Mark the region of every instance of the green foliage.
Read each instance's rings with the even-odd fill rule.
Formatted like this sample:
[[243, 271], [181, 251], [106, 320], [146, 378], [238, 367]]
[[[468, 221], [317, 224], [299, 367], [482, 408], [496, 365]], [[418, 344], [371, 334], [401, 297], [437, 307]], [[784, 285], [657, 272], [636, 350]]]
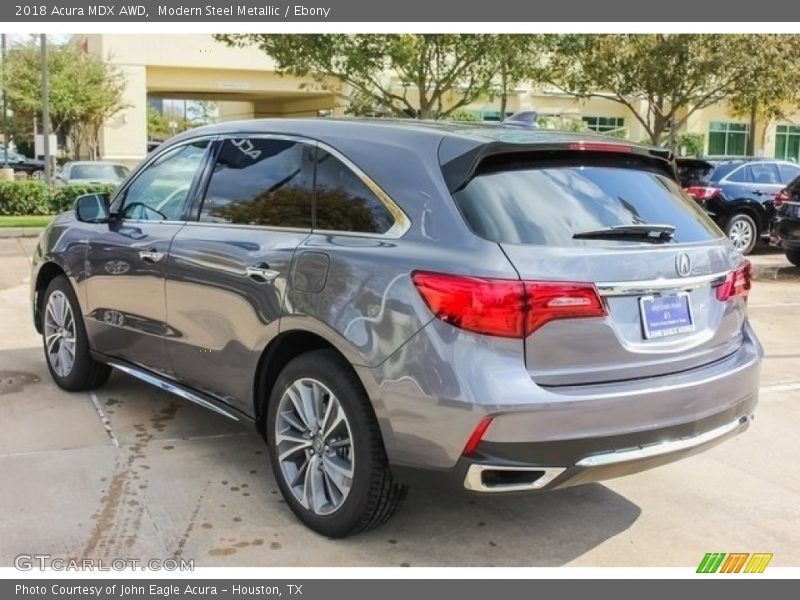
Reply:
[[684, 133], [677, 138], [677, 146], [678, 152], [681, 156], [694, 157], [698, 157], [703, 155], [705, 150], [705, 136], [700, 133]]
[[50, 193], [46, 185], [42, 182], [20, 180], [22, 181], [0, 181], [0, 215], [42, 215], [50, 213]]
[[50, 189], [42, 181], [20, 180], [18, 181], [6, 181], [0, 182], [0, 215], [44, 215], [55, 214], [72, 209], [76, 197], [85, 194], [111, 192], [115, 189], [115, 185], [105, 184], [71, 185]]
[[448, 117], [448, 119], [453, 121], [460, 122], [481, 122], [481, 118], [472, 111], [462, 108], [460, 108], [452, 112]]
[[513, 36], [518, 43], [498, 46], [498, 36], [470, 34], [222, 34], [214, 36], [217, 40], [232, 46], [256, 46], [274, 59], [280, 72], [310, 78], [321, 88], [357, 102], [354, 111], [358, 114], [370, 114], [427, 119], [448, 117], [452, 112], [481, 98], [490, 96], [499, 74], [506, 73], [506, 84], [516, 81], [522, 68], [515, 65], [515, 60], [522, 65], [522, 37], [532, 41], [534, 36]]
[[[96, 157], [99, 141], [99, 133], [103, 124], [125, 107], [123, 100], [125, 80], [121, 72], [98, 56], [87, 53], [76, 38], [66, 44], [48, 46], [48, 59], [50, 114], [53, 132], [69, 136], [76, 155], [85, 147], [92, 158]], [[38, 41], [32, 37], [25, 42], [11, 46], [8, 51], [2, 84], [6, 90], [9, 110], [12, 115], [12, 134], [20, 147], [31, 138], [31, 122], [41, 111], [41, 56]]]
[[554, 50], [550, 55], [547, 76], [553, 85], [579, 98], [600, 97], [612, 100], [628, 107], [647, 132], [651, 143], [657, 145], [664, 143], [670, 124], [675, 131], [680, 130], [692, 114], [725, 98], [748, 72], [748, 67], [740, 61], [740, 36], [711, 34], [627, 34], [599, 35], [571, 34], [558, 37], [554, 42]]
[[56, 214], [73, 208], [75, 200], [78, 196], [94, 193], [112, 193], [117, 187], [112, 184], [72, 184], [56, 188], [53, 191], [50, 202], [50, 211]]

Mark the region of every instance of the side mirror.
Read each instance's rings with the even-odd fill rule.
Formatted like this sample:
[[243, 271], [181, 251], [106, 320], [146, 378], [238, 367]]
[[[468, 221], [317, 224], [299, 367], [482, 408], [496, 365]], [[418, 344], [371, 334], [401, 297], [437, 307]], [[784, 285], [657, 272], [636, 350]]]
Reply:
[[75, 201], [75, 211], [76, 217], [79, 221], [91, 223], [104, 223], [110, 221], [110, 198], [109, 194], [103, 193], [95, 193], [93, 194], [88, 194], [77, 197]]

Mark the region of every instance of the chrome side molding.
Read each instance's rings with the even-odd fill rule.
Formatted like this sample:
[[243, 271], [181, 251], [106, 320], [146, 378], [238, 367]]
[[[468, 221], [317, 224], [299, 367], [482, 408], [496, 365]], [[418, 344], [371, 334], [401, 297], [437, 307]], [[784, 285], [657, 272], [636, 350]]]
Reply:
[[614, 296], [652, 293], [670, 289], [687, 290], [696, 288], [708, 284], [712, 286], [724, 283], [728, 271], [720, 273], [716, 273], [692, 277], [648, 280], [624, 282], [601, 282], [595, 283], [600, 296]]
[[235, 421], [244, 423], [245, 419], [238, 412], [232, 409], [228, 409], [212, 401], [208, 400], [193, 392], [177, 384], [171, 382], [147, 371], [113, 360], [108, 360], [107, 363], [112, 367], [165, 391], [178, 396]]

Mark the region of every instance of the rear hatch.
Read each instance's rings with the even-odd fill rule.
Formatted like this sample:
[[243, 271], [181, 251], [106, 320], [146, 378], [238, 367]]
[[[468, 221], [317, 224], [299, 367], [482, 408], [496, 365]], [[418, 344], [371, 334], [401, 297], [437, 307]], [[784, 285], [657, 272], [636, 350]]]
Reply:
[[[682, 191], [668, 160], [657, 156], [638, 155], [628, 146], [604, 143], [601, 151], [573, 150], [487, 155], [475, 168], [467, 183], [452, 194], [466, 221], [477, 234], [498, 243], [526, 284], [529, 322], [524, 341], [527, 368], [537, 383], [550, 386], [578, 385], [666, 375], [698, 367], [731, 355], [742, 344], [749, 271], [713, 222]], [[587, 301], [584, 291], [596, 289], [598, 305], [592, 308], [594, 292]], [[553, 282], [579, 283], [576, 288], [553, 286]], [[530, 319], [536, 311], [551, 317]]]

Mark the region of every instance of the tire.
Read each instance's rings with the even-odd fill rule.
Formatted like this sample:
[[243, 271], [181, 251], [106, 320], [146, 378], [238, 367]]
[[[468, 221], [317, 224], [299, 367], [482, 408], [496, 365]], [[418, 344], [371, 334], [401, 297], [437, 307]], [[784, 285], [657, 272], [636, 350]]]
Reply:
[[34, 170], [30, 172], [29, 178], [33, 180], [39, 181], [44, 179], [44, 171], [42, 170]]
[[[390, 518], [399, 507], [407, 491], [406, 487], [395, 483], [389, 467], [377, 421], [364, 389], [348, 363], [332, 350], [317, 350], [302, 355], [289, 362], [277, 378], [269, 400], [265, 432], [274, 475], [284, 499], [297, 517], [312, 530], [331, 538], [340, 538], [376, 527]], [[317, 410], [301, 400], [317, 398]], [[312, 436], [313, 427], [329, 436]], [[328, 427], [319, 427], [327, 414]], [[301, 398], [300, 410], [293, 398]], [[348, 482], [345, 471], [351, 474]]]
[[[96, 361], [91, 357], [85, 328], [78, 303], [71, 285], [65, 276], [61, 275], [54, 278], [48, 285], [41, 301], [42, 335], [46, 363], [53, 379], [60, 388], [71, 392], [92, 390], [101, 386], [108, 380], [111, 370], [109, 366]], [[72, 357], [71, 365], [69, 359], [71, 353]]]
[[758, 241], [759, 233], [758, 227], [754, 219], [749, 215], [745, 213], [736, 213], [728, 222], [725, 227], [725, 233], [735, 248], [745, 255], [750, 254]]
[[800, 267], [800, 249], [794, 249], [790, 250], [786, 249], [785, 252], [786, 257], [789, 261], [791, 263], [796, 267]]

